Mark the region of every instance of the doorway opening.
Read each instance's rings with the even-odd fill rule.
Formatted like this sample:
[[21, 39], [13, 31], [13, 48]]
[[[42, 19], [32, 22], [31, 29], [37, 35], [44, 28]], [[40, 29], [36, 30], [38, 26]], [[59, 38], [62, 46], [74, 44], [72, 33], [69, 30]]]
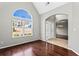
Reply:
[[69, 49], [68, 48], [68, 15], [64, 14], [56, 14], [54, 15], [53, 15], [49, 17], [45, 20], [45, 33], [46, 41], [49, 43], [60, 46], [61, 47]]

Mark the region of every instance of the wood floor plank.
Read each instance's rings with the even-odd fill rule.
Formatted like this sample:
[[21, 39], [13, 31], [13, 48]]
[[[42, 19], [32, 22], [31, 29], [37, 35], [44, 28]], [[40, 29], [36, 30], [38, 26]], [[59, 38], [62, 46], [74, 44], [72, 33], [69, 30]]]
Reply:
[[56, 45], [51, 44], [40, 40], [38, 40], [33, 42], [27, 43], [20, 45], [15, 46], [6, 48], [4, 49], [0, 49], [0, 56], [79, 56], [72, 51], [61, 47], [60, 47]]

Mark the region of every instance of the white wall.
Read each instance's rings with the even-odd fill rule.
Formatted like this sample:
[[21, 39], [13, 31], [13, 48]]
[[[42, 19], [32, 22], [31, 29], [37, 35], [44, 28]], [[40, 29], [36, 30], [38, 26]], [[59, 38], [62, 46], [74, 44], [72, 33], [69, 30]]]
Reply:
[[[42, 40], [45, 40], [45, 20], [49, 17], [53, 15], [60, 14], [67, 14], [68, 16], [68, 23], [72, 17], [72, 3], [67, 3], [69, 4], [66, 4], [62, 6], [50, 11], [50, 12], [45, 13], [41, 15], [41, 36]], [[70, 28], [69, 27], [69, 29], [70, 29]]]
[[[60, 25], [64, 27], [58, 28], [60, 27], [56, 27], [56, 34], [63, 35], [68, 35], [68, 24], [69, 23], [65, 22], [62, 24]], [[58, 24], [57, 26], [59, 26]]]
[[56, 15], [56, 21], [63, 20], [63, 19], [67, 19], [68, 17], [69, 16], [62, 14], [64, 15]]
[[70, 47], [74, 50], [79, 53], [79, 2], [77, 3], [78, 2], [74, 2], [72, 6], [73, 6], [72, 9], [72, 20], [70, 22], [70, 27], [71, 25], [70, 29], [70, 33], [69, 31], [70, 35], [69, 38], [70, 36], [69, 43]]
[[60, 7], [50, 11], [50, 12], [45, 13], [41, 15], [41, 32], [42, 30], [41, 34], [42, 40], [45, 41], [45, 19], [52, 15], [59, 14], [64, 14], [68, 15], [68, 47], [78, 52], [79, 52], [79, 3], [68, 3], [70, 4], [66, 4]]
[[64, 28], [56, 28], [56, 30], [57, 34], [62, 35], [68, 35], [68, 28], [64, 26]]
[[[38, 13], [32, 4], [33, 3], [27, 2], [19, 3], [21, 2], [17, 3], [12, 3], [14, 2], [10, 3], [12, 2], [8, 3], [2, 3], [1, 1], [0, 6], [0, 49], [3, 48], [16, 45], [28, 42], [34, 41], [40, 39], [40, 17]], [[16, 38], [12, 38], [12, 27], [11, 29], [12, 25], [11, 27], [12, 22], [11, 24], [12, 17], [12, 13], [15, 9], [19, 9], [17, 8], [22, 8], [26, 9], [32, 14], [33, 18], [33, 36], [31, 37], [24, 37]]]
[[[68, 35], [68, 23], [66, 22], [62, 23], [61, 26], [64, 26], [62, 28], [56, 27], [56, 34], [63, 35]], [[57, 15], [55, 16], [56, 18], [56, 22], [58, 22], [62, 20], [66, 21], [65, 20], [67, 21], [68, 17], [68, 15], [63, 15], [65, 14], [61, 15]], [[59, 26], [58, 24], [57, 26]]]

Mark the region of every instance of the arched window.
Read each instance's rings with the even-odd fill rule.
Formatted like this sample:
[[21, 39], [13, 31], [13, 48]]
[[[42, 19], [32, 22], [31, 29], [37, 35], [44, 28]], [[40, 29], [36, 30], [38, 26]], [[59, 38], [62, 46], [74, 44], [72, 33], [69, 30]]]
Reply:
[[28, 36], [32, 36], [32, 16], [27, 10], [23, 9], [17, 9], [19, 10], [15, 10], [12, 15], [13, 19], [12, 20], [12, 36], [13, 38], [20, 37]]

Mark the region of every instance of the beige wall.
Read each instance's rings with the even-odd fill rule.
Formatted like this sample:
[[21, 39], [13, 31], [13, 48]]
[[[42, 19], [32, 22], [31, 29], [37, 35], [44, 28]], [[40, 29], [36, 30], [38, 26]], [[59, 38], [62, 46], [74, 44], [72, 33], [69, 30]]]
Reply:
[[[14, 3], [8, 2], [10, 3], [0, 3], [0, 49], [3, 48], [16, 45], [19, 44], [20, 44], [24, 43], [29, 42], [40, 39], [40, 17], [38, 13], [32, 4], [33, 3], [27, 2], [29, 3], [25, 2], [21, 3], [20, 2], [18, 3]], [[26, 9], [32, 14], [33, 18], [33, 36], [31, 37], [24, 37], [16, 38], [12, 38], [12, 35], [11, 37], [12, 33], [12, 27], [11, 29], [12, 22], [11, 24], [12, 17], [12, 13], [15, 9], [19, 9], [17, 8], [22, 8]]]

